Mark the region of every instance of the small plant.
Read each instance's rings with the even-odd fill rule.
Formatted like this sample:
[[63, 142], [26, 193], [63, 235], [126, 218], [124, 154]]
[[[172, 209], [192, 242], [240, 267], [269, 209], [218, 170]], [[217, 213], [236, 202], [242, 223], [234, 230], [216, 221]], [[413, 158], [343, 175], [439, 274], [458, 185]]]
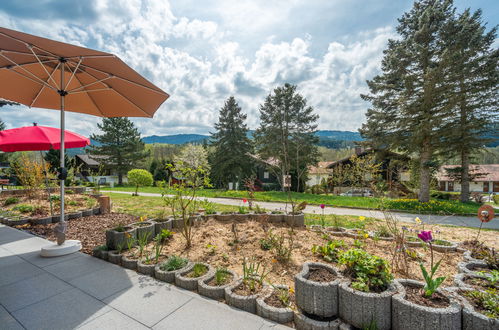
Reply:
[[379, 292], [385, 290], [393, 279], [393, 276], [387, 261], [377, 256], [369, 254], [369, 253], [361, 249], [350, 249], [340, 254], [339, 263], [345, 265], [345, 275], [352, 277], [352, 288], [366, 292], [374, 291]]
[[139, 252], [139, 256], [142, 257], [146, 246], [148, 242], [148, 237], [149, 239], [150, 233], [148, 232], [146, 232], [139, 235], [138, 240]]
[[229, 271], [225, 268], [217, 268], [215, 272], [214, 280], [216, 285], [219, 286], [226, 284], [229, 280], [231, 275]]
[[137, 243], [137, 239], [133, 237], [132, 236], [130, 233], [125, 233], [125, 237], [127, 245], [127, 248], [129, 252], [136, 243]]
[[108, 251], [108, 249], [107, 245], [99, 245], [101, 246], [97, 246], [96, 249], [100, 251]]
[[51, 195], [49, 199], [51, 200], [49, 201], [56, 202], [60, 201], [60, 195]]
[[272, 249], [273, 247], [273, 240], [269, 238], [263, 238], [261, 239], [260, 240], [260, 245], [261, 249], [267, 251]]
[[114, 231], [119, 232], [125, 232], [125, 226], [124, 224], [120, 222], [120, 223], [117, 224], [113, 229]]
[[7, 206], [18, 203], [21, 200], [17, 197], [9, 197], [4, 201], [3, 205], [6, 206]]
[[447, 277], [439, 277], [434, 279], [434, 276], [442, 260], [441, 260], [434, 264], [433, 252], [432, 241], [432, 236], [431, 231], [423, 231], [418, 234], [418, 237], [424, 242], [428, 244], [430, 248], [431, 262], [430, 275], [422, 263], [420, 263], [420, 267], [426, 284], [423, 289], [424, 291], [424, 297], [431, 298], [435, 292], [442, 283]]
[[280, 302], [285, 306], [288, 307], [291, 305], [291, 289], [283, 288], [274, 286], [275, 293]]
[[173, 271], [178, 270], [186, 266], [189, 260], [175, 255], [171, 255], [160, 267], [160, 269], [164, 271]]
[[160, 235], [160, 240], [162, 244], [171, 238], [172, 238], [174, 233], [171, 231], [167, 229], [162, 229], [160, 233], [157, 235]]
[[67, 205], [72, 206], [78, 206], [78, 202], [74, 200], [70, 200], [66, 202]]
[[262, 208], [257, 204], [255, 204], [254, 210], [255, 214], [261, 214], [266, 213], [264, 209]]
[[353, 246], [358, 249], [363, 249], [365, 245], [366, 244], [362, 241], [358, 239], [355, 239], [353, 243]]
[[490, 269], [495, 270], [499, 270], [499, 253], [493, 248], [484, 248], [479, 251], [479, 255], [481, 259], [485, 262]]
[[222, 260], [225, 262], [228, 262], [229, 261], [229, 257], [225, 252], [222, 256]]
[[163, 247], [163, 243], [164, 239], [161, 233], [158, 233], [154, 239], [154, 257], [155, 263], [158, 263]]
[[65, 192], [65, 194], [70, 195], [74, 194], [74, 191], [69, 189], [66, 189]]
[[14, 207], [13, 208], [14, 211], [17, 211], [21, 213], [30, 213], [34, 211], [34, 207], [31, 205], [24, 204], [20, 204]]
[[332, 240], [327, 243], [323, 246], [315, 245], [312, 247], [312, 251], [314, 254], [318, 254], [322, 256], [323, 259], [329, 262], [337, 262], [340, 254], [341, 250], [345, 248], [346, 246], [345, 242], [342, 240]]
[[209, 268], [205, 265], [200, 263], [196, 263], [193, 267], [192, 269], [191, 276], [189, 277], [195, 278], [199, 277], [207, 273], [208, 269]]
[[462, 294], [474, 303], [473, 304], [477, 306], [481, 313], [485, 315], [490, 318], [495, 319], [499, 318], [499, 291], [496, 289], [489, 289], [485, 291], [471, 290], [473, 291], [466, 291]]
[[205, 214], [209, 215], [216, 214], [216, 208], [214, 203], [210, 202], [209, 201], [205, 199], [202, 203], [202, 206], [204, 209]]
[[248, 209], [244, 206], [239, 206], [238, 211], [239, 214], [247, 214], [249, 213]]
[[488, 281], [490, 282], [491, 286], [496, 287], [499, 283], [499, 270], [493, 270], [489, 272], [483, 271], [477, 272]]
[[322, 227], [325, 227], [326, 223], [325, 222], [325, 204], [321, 204], [320, 207], [322, 211], [321, 220], [320, 218], [320, 223]]
[[376, 231], [375, 235], [382, 238], [386, 238], [393, 237], [392, 233], [386, 225], [379, 225], [376, 230]]
[[209, 243], [209, 244], [206, 245], [207, 251], [208, 249], [208, 254], [210, 255], [214, 255], [216, 254], [217, 246]]
[[257, 262], [253, 261], [249, 263], [246, 257], [245, 259], [244, 257], [242, 267], [243, 265], [243, 282], [246, 287], [253, 293], [257, 288], [257, 286], [262, 286], [265, 279], [271, 271], [265, 272], [266, 269], [265, 266], [261, 268], [261, 262]]
[[304, 201], [298, 204], [293, 206], [292, 209], [292, 214], [295, 215], [301, 214], [306, 207], [308, 202]]

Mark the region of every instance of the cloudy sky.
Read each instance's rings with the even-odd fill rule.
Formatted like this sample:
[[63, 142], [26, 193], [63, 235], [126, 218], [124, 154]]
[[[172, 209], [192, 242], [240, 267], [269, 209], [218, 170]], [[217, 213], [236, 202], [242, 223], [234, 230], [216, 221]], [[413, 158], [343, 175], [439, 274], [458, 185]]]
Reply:
[[[174, 1], [158, 0], [43, 0], [33, 1], [1, 0], [0, 5], [0, 26], [117, 54], [128, 64], [171, 95], [156, 113], [153, 119], [133, 119], [144, 135], [165, 135], [183, 133], [209, 133], [218, 118], [218, 112], [227, 97], [234, 95], [248, 118], [250, 129], [258, 126], [258, 106], [274, 88], [286, 82], [294, 83], [320, 116], [319, 129], [357, 130], [363, 121], [367, 104], [360, 99], [359, 94], [366, 91], [365, 81], [379, 72], [380, 62], [387, 40], [395, 37], [394, 29], [400, 16], [412, 6], [412, 1], [406, 0], [271, 0], [178, 0]], [[41, 125], [58, 126], [58, 113], [52, 110], [30, 109], [23, 107], [2, 107], [0, 111], [0, 118], [6, 122], [8, 128], [29, 125], [35, 120]], [[498, 24], [499, 1], [485, 0], [457, 0], [456, 5], [460, 11], [469, 5], [473, 9], [482, 8], [489, 27]], [[68, 129], [84, 134], [95, 132], [99, 118], [75, 114], [67, 114]]]

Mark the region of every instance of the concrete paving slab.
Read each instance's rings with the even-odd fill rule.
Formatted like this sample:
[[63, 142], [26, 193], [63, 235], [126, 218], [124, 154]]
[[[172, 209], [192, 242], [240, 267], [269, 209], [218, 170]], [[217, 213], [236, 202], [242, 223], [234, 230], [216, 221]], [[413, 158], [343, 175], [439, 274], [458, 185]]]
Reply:
[[84, 330], [134, 330], [151, 329], [131, 318], [115, 310], [111, 310], [111, 311], [100, 316], [80, 327], [77, 329]]
[[32, 238], [33, 236], [18, 230], [11, 228], [7, 226], [1, 225], [0, 230], [0, 244], [5, 244], [25, 239]]
[[256, 315], [232, 308], [225, 304], [201, 298], [195, 298], [190, 301], [155, 325], [152, 329], [207, 329], [230, 330], [236, 329], [241, 330], [258, 330], [263, 326], [264, 320]]
[[150, 327], [157, 323], [193, 298], [171, 285], [166, 283], [157, 281], [149, 276], [142, 276], [140, 275], [131, 279], [134, 284], [132, 288], [121, 291], [105, 299], [104, 302], [121, 312]]
[[19, 241], [14, 241], [7, 243], [2, 243], [3, 248], [8, 250], [17, 254], [23, 254], [38, 251], [44, 246], [50, 243], [45, 240], [41, 238], [32, 236], [31, 237], [18, 240]]
[[69, 260], [44, 267], [43, 269], [57, 277], [66, 281], [70, 281], [78, 277], [97, 271], [106, 267], [111, 267], [112, 265], [102, 260], [80, 253], [77, 257], [69, 259]]
[[0, 286], [7, 285], [13, 283], [42, 274], [43, 272], [41, 269], [31, 264], [16, 256], [8, 256], [0, 258]]
[[125, 289], [130, 289], [133, 285], [131, 278], [138, 276], [136, 272], [117, 266], [109, 264], [109, 267], [105, 267], [92, 273], [79, 277], [70, 281], [71, 284], [77, 287], [84, 292], [91, 295], [97, 299], [101, 300]]
[[78, 289], [71, 289], [47, 299], [13, 312], [12, 315], [27, 329], [47, 330], [60, 329], [72, 329], [84, 324], [102, 315], [110, 310], [110, 308], [98, 300], [82, 292]]
[[14, 254], [12, 252], [1, 247], [1, 244], [0, 246], [0, 258], [9, 256], [13, 256]]
[[24, 330], [24, 327], [14, 319], [11, 314], [8, 313], [6, 309], [1, 306], [0, 307], [0, 328], [3, 330]]
[[11, 285], [0, 286], [0, 303], [10, 312], [17, 310], [46, 299], [50, 297], [58, 294], [64, 291], [74, 288], [52, 275], [45, 273], [44, 274], [10, 284]]
[[40, 250], [19, 255], [19, 257], [39, 267], [45, 267], [65, 261], [72, 259], [81, 255], [81, 254], [77, 253], [73, 253], [71, 254], [58, 257], [54, 257], [50, 258], [42, 257], [40, 255]]

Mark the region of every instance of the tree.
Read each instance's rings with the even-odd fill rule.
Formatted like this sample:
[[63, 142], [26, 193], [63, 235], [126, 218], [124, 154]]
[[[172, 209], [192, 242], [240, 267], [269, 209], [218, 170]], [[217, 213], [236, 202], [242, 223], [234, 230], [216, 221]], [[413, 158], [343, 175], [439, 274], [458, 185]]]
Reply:
[[318, 115], [313, 113], [313, 108], [306, 105], [306, 99], [296, 92], [296, 86], [287, 83], [282, 87], [274, 88], [274, 94], [269, 94], [266, 98], [263, 105], [260, 105], [260, 125], [254, 134], [257, 152], [262, 159], [271, 159], [275, 165], [272, 169], [284, 191], [285, 190], [283, 179], [294, 171], [295, 175], [293, 179], [296, 183], [295, 189], [300, 191], [300, 182], [304, 177], [309, 166], [318, 163], [319, 153], [316, 144], [319, 140], [315, 135], [317, 124]]
[[106, 168], [118, 171], [118, 184], [122, 186], [123, 180], [123, 175], [135, 165], [139, 161], [145, 158], [147, 154], [144, 149], [144, 144], [137, 129], [129, 119], [124, 117], [117, 117], [115, 118], [104, 118], [102, 123], [97, 124], [98, 128], [104, 133], [100, 134], [92, 134], [90, 138], [96, 141], [96, 144], [91, 145], [88, 152], [92, 155], [106, 156], [98, 159]]
[[[200, 168], [205, 172], [203, 173], [209, 174], [210, 166], [208, 162], [208, 158], [207, 153], [203, 146], [191, 144], [187, 144], [181, 150], [179, 154], [174, 156], [174, 163], [182, 164], [182, 166], [188, 167], [192, 169]], [[176, 165], [177, 169], [180, 165]]]
[[212, 182], [218, 187], [226, 188], [229, 182], [240, 182], [245, 178], [250, 177], [253, 171], [253, 165], [252, 158], [248, 155], [254, 151], [250, 140], [247, 136], [248, 128], [245, 122], [247, 115], [242, 113], [241, 109], [233, 96], [225, 101], [224, 106], [220, 109], [219, 120], [215, 125], [216, 132], [211, 134], [210, 144], [213, 148], [213, 152], [209, 156], [211, 171]]
[[[58, 170], [60, 167], [60, 150], [51, 149], [50, 150], [46, 152], [44, 156], [44, 160], [50, 164], [50, 168], [53, 174], [57, 174]], [[65, 167], [69, 170], [75, 166], [75, 163], [74, 158], [69, 158], [67, 152], [65, 155]]]
[[128, 182], [136, 187], [135, 191], [134, 196], [138, 196], [138, 190], [139, 186], [151, 186], [153, 183], [153, 177], [151, 173], [146, 170], [142, 169], [133, 169], [127, 172], [127, 174]]
[[447, 49], [441, 39], [445, 29], [453, 15], [452, 0], [421, 0], [415, 2], [412, 9], [401, 17], [396, 30], [401, 38], [397, 40], [389, 40], [382, 62], [382, 73], [367, 82], [371, 94], [360, 96], [372, 104], [366, 115], [367, 121], [359, 131], [375, 149], [398, 149], [408, 154], [414, 153], [419, 160], [420, 175], [419, 190], [419, 202], [429, 202], [431, 171], [438, 165], [435, 159], [442, 147], [443, 126], [450, 112], [445, 100], [445, 77], [446, 63], [443, 57]]
[[2, 131], [6, 129], [5, 123], [1, 120], [1, 117], [0, 120], [0, 131]]
[[[483, 147], [489, 142], [493, 142], [494, 138], [488, 137], [486, 133], [495, 132], [493, 128], [499, 117], [497, 110], [497, 87], [499, 76], [497, 68], [499, 56], [499, 49], [492, 49], [492, 44], [496, 41], [497, 26], [486, 33], [486, 24], [482, 24], [481, 9], [472, 13], [467, 8], [464, 12], [450, 21], [445, 32], [444, 41], [448, 50], [444, 56], [448, 66], [446, 73], [447, 96], [446, 98], [448, 105], [452, 110], [452, 114], [446, 124], [444, 136], [447, 156], [457, 155], [460, 159], [459, 173], [453, 173], [459, 177], [461, 185], [461, 201], [465, 202], [470, 200], [470, 182], [474, 175], [470, 171], [470, 164], [473, 160], [472, 154]], [[497, 140], [497, 129], [494, 136]]]

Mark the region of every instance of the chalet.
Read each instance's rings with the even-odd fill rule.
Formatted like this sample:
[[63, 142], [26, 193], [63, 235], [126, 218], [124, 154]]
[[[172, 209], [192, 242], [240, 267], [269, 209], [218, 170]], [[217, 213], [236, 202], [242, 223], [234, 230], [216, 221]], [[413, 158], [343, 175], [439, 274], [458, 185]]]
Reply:
[[[470, 179], [471, 177], [470, 188], [470, 192], [495, 193], [499, 193], [499, 164], [489, 164], [487, 165], [470, 165]], [[455, 191], [459, 192], [461, 188], [458, 176], [454, 175], [452, 170], [459, 168], [459, 165], [444, 165], [440, 167], [436, 177], [438, 181], [439, 190], [444, 191]]]
[[328, 181], [327, 180], [332, 170], [328, 167], [334, 163], [335, 162], [328, 162], [322, 161], [324, 162], [320, 162], [315, 166], [310, 166], [308, 169], [308, 179], [306, 183], [307, 186], [310, 187], [319, 184], [324, 180]]
[[[89, 182], [95, 182], [101, 184], [99, 185], [109, 184], [112, 186], [118, 183], [118, 176], [116, 172], [109, 169], [101, 165], [102, 159], [108, 156], [102, 156], [83, 154], [76, 154], [75, 157], [75, 163], [76, 167], [80, 172], [76, 175], [84, 181]], [[123, 182], [126, 183], [127, 179], [126, 174], [123, 178]]]
[[256, 176], [255, 185], [258, 190], [279, 190], [281, 189], [279, 181], [275, 174], [273, 173], [272, 169], [278, 164], [278, 160], [272, 159], [273, 158], [264, 160], [257, 155], [249, 154], [247, 155], [255, 160], [255, 166]]

